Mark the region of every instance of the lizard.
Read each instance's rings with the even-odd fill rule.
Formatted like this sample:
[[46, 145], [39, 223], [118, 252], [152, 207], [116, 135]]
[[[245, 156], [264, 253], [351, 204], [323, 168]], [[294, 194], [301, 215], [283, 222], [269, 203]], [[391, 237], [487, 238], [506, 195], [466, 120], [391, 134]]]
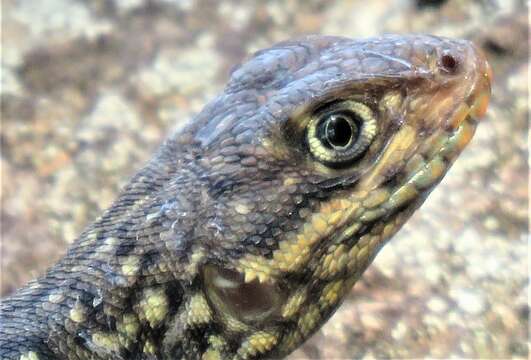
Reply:
[[286, 41], [257, 52], [233, 70], [225, 89], [185, 126], [166, 139], [154, 156], [130, 181], [112, 206], [80, 235], [64, 257], [42, 276], [6, 298], [0, 303], [0, 356], [4, 359], [251, 359], [283, 357], [305, 342], [333, 313], [385, 243], [396, 233], [436, 186], [471, 139], [488, 106], [492, 73], [484, 55], [471, 42], [428, 35], [388, 35], [360, 40], [312, 34], [300, 39]]

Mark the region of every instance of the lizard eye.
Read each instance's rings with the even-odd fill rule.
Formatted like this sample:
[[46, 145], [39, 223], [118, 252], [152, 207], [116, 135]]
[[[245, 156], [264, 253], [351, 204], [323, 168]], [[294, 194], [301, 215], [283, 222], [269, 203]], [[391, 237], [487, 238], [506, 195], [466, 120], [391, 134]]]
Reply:
[[307, 130], [307, 141], [310, 152], [314, 158], [321, 162], [333, 167], [339, 167], [346, 165], [362, 156], [369, 147], [377, 133], [377, 120], [372, 110], [364, 104], [353, 101], [344, 101], [332, 105], [323, 111], [319, 111], [310, 121]]
[[245, 322], [251, 322], [265, 319], [278, 313], [281, 306], [285, 299], [285, 295], [277, 285], [270, 283], [260, 283], [257, 279], [246, 283], [242, 274], [238, 272], [213, 265], [206, 265], [203, 271], [205, 286], [205, 290], [207, 297], [217, 311], [223, 314], [227, 313], [233, 317]]

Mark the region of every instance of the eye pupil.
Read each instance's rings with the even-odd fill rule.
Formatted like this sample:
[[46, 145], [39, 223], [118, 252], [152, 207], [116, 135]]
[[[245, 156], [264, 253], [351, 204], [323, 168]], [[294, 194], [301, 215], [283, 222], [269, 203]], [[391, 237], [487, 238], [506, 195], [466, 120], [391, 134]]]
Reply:
[[337, 114], [335, 115], [331, 115], [322, 122], [321, 129], [321, 137], [325, 146], [329, 148], [343, 148], [350, 144], [357, 135], [357, 127], [353, 120], [342, 114]]

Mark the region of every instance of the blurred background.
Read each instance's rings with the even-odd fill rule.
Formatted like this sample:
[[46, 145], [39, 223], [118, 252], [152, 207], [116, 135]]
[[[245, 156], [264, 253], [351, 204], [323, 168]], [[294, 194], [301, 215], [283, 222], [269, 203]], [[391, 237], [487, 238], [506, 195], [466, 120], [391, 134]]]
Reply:
[[2, 0], [1, 113], [1, 198], [2, 202], [1, 295], [5, 295], [38, 275], [63, 255], [68, 244], [111, 203], [123, 185], [150, 157], [162, 140], [175, 128], [187, 120], [221, 89], [231, 68], [251, 52], [300, 34], [315, 33], [362, 37], [388, 33], [418, 32], [473, 39], [486, 52], [494, 71], [493, 99], [487, 117], [463, 155], [418, 213], [386, 247], [328, 324], [289, 358], [293, 359], [372, 358], [528, 358], [528, 169], [527, 160], [529, 11], [524, 1], [407, 0], [391, 1], [265, 1], [21, 0]]

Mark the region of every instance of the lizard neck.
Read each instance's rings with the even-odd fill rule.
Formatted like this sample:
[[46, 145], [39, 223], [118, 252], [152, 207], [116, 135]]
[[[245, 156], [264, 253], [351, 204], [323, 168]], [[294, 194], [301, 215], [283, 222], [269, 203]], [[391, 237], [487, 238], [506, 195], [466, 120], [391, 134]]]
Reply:
[[[194, 165], [186, 162], [186, 170], [182, 169], [182, 159], [175, 159], [175, 150], [171, 141], [163, 146], [153, 160], [132, 179], [116, 202], [76, 240], [66, 255], [42, 277], [30, 283], [2, 301], [0, 317], [0, 354], [2, 358], [19, 357], [22, 348], [52, 357], [71, 357], [71, 352], [93, 358], [129, 358], [132, 354], [149, 353], [157, 357], [163, 336], [168, 329], [168, 324], [177, 312], [190, 288], [196, 286], [195, 275], [201, 256], [190, 257], [192, 253], [200, 254], [195, 247], [194, 231], [201, 209], [208, 208], [197, 203], [205, 199], [190, 196], [187, 187], [202, 187], [194, 173]], [[9, 347], [17, 350], [11, 356]], [[172, 249], [164, 244], [175, 244]]]

